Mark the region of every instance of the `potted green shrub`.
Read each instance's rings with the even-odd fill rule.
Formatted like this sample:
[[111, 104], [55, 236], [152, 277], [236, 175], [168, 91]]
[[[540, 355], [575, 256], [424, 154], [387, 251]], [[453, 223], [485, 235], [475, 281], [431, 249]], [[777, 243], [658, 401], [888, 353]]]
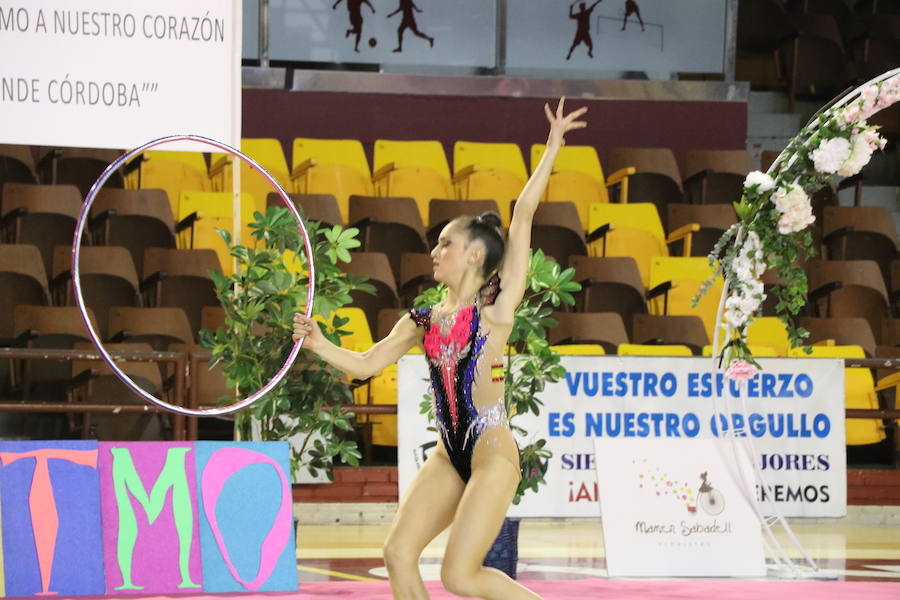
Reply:
[[[240, 266], [230, 278], [216, 272], [211, 273], [219, 300], [225, 311], [225, 326], [214, 332], [200, 331], [200, 344], [211, 351], [210, 368], [220, 363], [229, 385], [242, 398], [260, 389], [282, 365], [292, 346], [292, 323], [294, 314], [304, 310], [309, 282], [302, 241], [294, 220], [285, 207], [269, 207], [265, 215], [257, 212], [250, 226], [253, 245], [234, 245], [229, 231], [217, 231]], [[314, 478], [324, 473], [332, 480], [332, 461], [336, 456], [349, 465], [358, 465], [361, 456], [354, 440], [344, 439], [341, 433], [351, 431], [354, 414], [347, 408], [354, 403], [352, 394], [341, 373], [306, 351], [301, 351], [299, 358], [282, 382], [256, 403], [235, 416], [236, 439], [268, 441], [293, 439], [291, 462], [295, 477], [304, 467]], [[350, 250], [360, 245], [355, 228], [327, 227], [315, 222], [306, 222], [316, 268], [314, 314], [321, 316], [326, 324], [324, 334], [335, 343], [349, 332], [342, 329], [347, 320], [334, 314], [337, 309], [351, 302], [350, 292], [357, 290], [375, 292], [364, 277], [343, 273], [337, 263], [351, 261]]]
[[[565, 376], [565, 369], [560, 363], [560, 356], [550, 345], [547, 339], [547, 329], [558, 325], [551, 315], [554, 310], [574, 305], [573, 293], [581, 289], [580, 284], [572, 280], [575, 273], [573, 268], [562, 269], [557, 263], [538, 250], [530, 256], [526, 293], [515, 314], [513, 326], [508, 342], [510, 349], [506, 357], [505, 405], [510, 418], [511, 429], [519, 438], [521, 478], [513, 503], [518, 504], [527, 491], [537, 492], [540, 485], [546, 483], [544, 477], [552, 454], [543, 438], [536, 439], [516, 423], [516, 416], [528, 413], [539, 415], [543, 403], [538, 395], [543, 392], [547, 384], [556, 382]], [[486, 562], [515, 577], [518, 519], [507, 518], [494, 546], [489, 553]], [[441, 284], [426, 291], [414, 301], [416, 308], [435, 304], [443, 299], [446, 289]], [[428, 415], [429, 423], [434, 421], [433, 404], [429, 395], [420, 403], [420, 413]], [[512, 348], [519, 350], [513, 354]]]

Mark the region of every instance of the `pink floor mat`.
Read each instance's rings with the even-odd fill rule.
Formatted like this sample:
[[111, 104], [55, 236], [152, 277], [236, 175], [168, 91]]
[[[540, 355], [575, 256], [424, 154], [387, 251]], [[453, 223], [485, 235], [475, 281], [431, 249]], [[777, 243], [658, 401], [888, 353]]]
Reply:
[[[862, 582], [703, 580], [623, 580], [581, 579], [556, 581], [548, 580], [526, 580], [521, 582], [546, 600], [671, 600], [675, 599], [696, 600], [700, 599], [723, 600], [846, 600], [854, 599], [877, 600], [900, 600], [900, 583]], [[150, 600], [174, 599], [185, 600], [313, 600], [352, 598], [359, 600], [393, 600], [387, 581], [369, 582], [303, 582], [297, 592], [201, 595], [157, 596], [123, 596], [119, 598]], [[432, 600], [449, 600], [458, 598], [445, 591], [439, 582], [433, 581], [426, 584]]]
[[[900, 584], [875, 582], [765, 581], [724, 580], [690, 580], [654, 581], [582, 579], [557, 581], [547, 580], [521, 581], [524, 585], [546, 600], [641, 600], [667, 599], [764, 600], [846, 600], [856, 598], [868, 600], [900, 600]], [[323, 582], [302, 584], [297, 600], [317, 600], [327, 598], [356, 598], [368, 600], [392, 600], [387, 582]], [[448, 600], [458, 598], [445, 591], [439, 582], [428, 582], [427, 587], [433, 600]]]

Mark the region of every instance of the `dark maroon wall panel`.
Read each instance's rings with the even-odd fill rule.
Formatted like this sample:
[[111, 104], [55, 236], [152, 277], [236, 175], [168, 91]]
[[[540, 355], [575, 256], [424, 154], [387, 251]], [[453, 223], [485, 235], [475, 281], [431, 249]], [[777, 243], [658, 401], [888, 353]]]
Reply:
[[[542, 109], [543, 100], [531, 98], [435, 96], [244, 89], [242, 137], [273, 137], [282, 141], [289, 162], [292, 138], [299, 137], [360, 139], [370, 157], [374, 140], [381, 138], [407, 140], [433, 139], [443, 142], [452, 167], [452, 146], [454, 141], [513, 142], [520, 145], [527, 164], [531, 144], [546, 141], [547, 125]], [[660, 101], [581, 99], [568, 100], [568, 108], [589, 105], [589, 129], [569, 134], [568, 143], [594, 145], [604, 160], [607, 149], [618, 146], [671, 147], [682, 165], [685, 151], [692, 149], [744, 149], [747, 130], [747, 104], [738, 102]]]

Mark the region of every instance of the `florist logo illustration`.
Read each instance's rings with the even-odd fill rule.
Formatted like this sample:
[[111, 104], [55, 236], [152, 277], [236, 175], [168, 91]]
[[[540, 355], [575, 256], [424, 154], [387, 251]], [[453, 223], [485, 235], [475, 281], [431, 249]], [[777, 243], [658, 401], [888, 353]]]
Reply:
[[[659, 467], [654, 467], [648, 464], [646, 459], [640, 459], [639, 488], [664, 498], [669, 498], [673, 501], [683, 505], [690, 514], [695, 514], [699, 505], [707, 515], [714, 516], [721, 514], [725, 506], [724, 495], [718, 490], [713, 487], [708, 478], [708, 473], [704, 472], [699, 475], [700, 483], [696, 493], [690, 483], [670, 475]], [[636, 459], [632, 464], [638, 464]]]

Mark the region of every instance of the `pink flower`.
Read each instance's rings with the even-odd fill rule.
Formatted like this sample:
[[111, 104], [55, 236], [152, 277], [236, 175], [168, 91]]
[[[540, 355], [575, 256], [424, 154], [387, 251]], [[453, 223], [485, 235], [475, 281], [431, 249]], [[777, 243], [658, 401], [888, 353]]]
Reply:
[[736, 360], [732, 361], [725, 374], [726, 378], [739, 382], [745, 382], [757, 374], [757, 368], [746, 361], [741, 359]]
[[841, 111], [840, 110], [838, 121], [844, 125], [849, 125], [856, 122], [860, 119], [861, 111], [858, 103], [855, 102], [848, 106]]
[[877, 85], [870, 85], [862, 90], [861, 96], [866, 103], [872, 102], [878, 95], [878, 89]]

